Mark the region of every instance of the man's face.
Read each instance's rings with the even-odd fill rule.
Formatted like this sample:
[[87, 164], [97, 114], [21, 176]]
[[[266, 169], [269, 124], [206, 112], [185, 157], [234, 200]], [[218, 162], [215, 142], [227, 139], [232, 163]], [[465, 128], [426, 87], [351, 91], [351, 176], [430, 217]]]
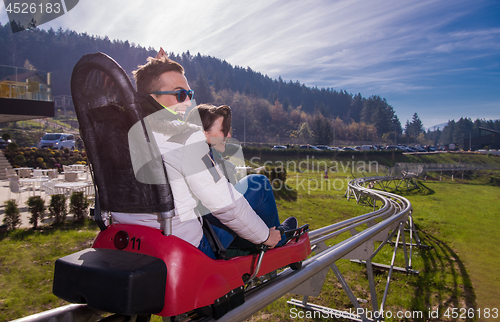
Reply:
[[[186, 77], [182, 74], [178, 72], [174, 71], [170, 71], [164, 73], [160, 76], [159, 81], [162, 85], [159, 91], [175, 91], [183, 89], [190, 90]], [[191, 104], [189, 97], [183, 102], [178, 103], [177, 99], [177, 95], [173, 95], [165, 94], [166, 95], [151, 94], [156, 101], [165, 106], [183, 115], [187, 109]]]

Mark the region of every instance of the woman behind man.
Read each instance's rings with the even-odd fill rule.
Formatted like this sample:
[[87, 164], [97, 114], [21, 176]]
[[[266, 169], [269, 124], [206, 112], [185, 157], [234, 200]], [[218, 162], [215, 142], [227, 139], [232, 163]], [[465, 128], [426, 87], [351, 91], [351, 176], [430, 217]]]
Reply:
[[[266, 176], [254, 174], [249, 175], [236, 182], [234, 167], [228, 162], [223, 160], [221, 153], [225, 152], [227, 140], [231, 137], [231, 110], [229, 106], [223, 105], [218, 107], [206, 104], [202, 104], [193, 109], [186, 118], [186, 122], [194, 123], [203, 127], [206, 140], [210, 148], [212, 160], [214, 160], [221, 169], [228, 181], [232, 183], [237, 191], [241, 193], [248, 202], [252, 208], [270, 229], [280, 226], [285, 230], [289, 230], [297, 228], [297, 221], [295, 217], [289, 217], [280, 225], [278, 213], [271, 184]], [[243, 247], [248, 246], [249, 242], [243, 239], [213, 216], [209, 214], [206, 218], [210, 222], [223, 245], [226, 249], [229, 245], [236, 247]], [[285, 244], [285, 236], [282, 236], [281, 241], [277, 244], [277, 248]], [[202, 245], [205, 241], [208, 246], [209, 244], [204, 235], [202, 241]]]
[[[146, 116], [144, 123], [151, 132], [155, 144], [167, 173], [175, 205], [174, 214], [171, 221], [172, 234], [199, 249], [214, 259], [214, 252], [204, 238], [202, 222], [197, 206], [200, 201], [214, 216], [241, 237], [254, 243], [275, 247], [281, 239], [280, 232], [273, 228], [269, 228], [244, 197], [232, 184], [226, 181], [219, 168], [215, 166], [203, 131], [197, 126], [181, 122], [178, 113], [184, 111], [192, 105], [193, 93], [185, 76], [183, 66], [169, 59], [162, 50], [156, 58], [149, 58], [147, 63], [139, 67], [134, 73], [139, 101]], [[164, 221], [161, 213], [126, 213], [110, 212], [113, 223], [141, 225], [164, 230]], [[139, 148], [133, 156], [139, 159], [138, 177], [139, 182], [150, 181], [153, 185], [158, 181], [163, 182], [160, 177], [144, 178], [141, 170], [150, 157], [159, 157], [141, 153]], [[235, 237], [229, 233], [224, 232], [226, 238], [223, 245], [227, 247]], [[142, 147], [145, 142], [132, 135], [132, 143]], [[140, 138], [145, 135], [141, 132]]]

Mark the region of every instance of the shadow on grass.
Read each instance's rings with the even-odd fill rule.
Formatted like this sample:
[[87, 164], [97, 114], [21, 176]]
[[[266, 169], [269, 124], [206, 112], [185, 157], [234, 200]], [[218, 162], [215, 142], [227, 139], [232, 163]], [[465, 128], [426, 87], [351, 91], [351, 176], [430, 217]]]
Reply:
[[500, 177], [490, 176], [489, 183], [487, 184], [494, 186], [500, 187]]
[[62, 231], [88, 229], [98, 229], [98, 227], [94, 220], [87, 219], [83, 221], [69, 221], [59, 224], [55, 224], [45, 225], [41, 226], [36, 229], [28, 228], [21, 229], [17, 229], [0, 234], [0, 241], [6, 238], [17, 241], [22, 240], [34, 235], [51, 235], [58, 231]]
[[296, 201], [298, 196], [298, 192], [287, 184], [286, 183], [279, 189], [274, 188], [273, 190], [275, 199], [277, 200]]
[[412, 183], [410, 183], [411, 186], [407, 188], [402, 185], [401, 185], [397, 188], [389, 186], [383, 186], [379, 185], [374, 188], [385, 191], [392, 193], [395, 193], [402, 196], [416, 196], [414, 195], [422, 196], [431, 195], [435, 193], [436, 192], [432, 189], [426, 186], [421, 180], [416, 180], [417, 187], [414, 187]]
[[[419, 229], [419, 235], [421, 239], [422, 243], [432, 247], [432, 249], [426, 250], [421, 250], [421, 255], [424, 267], [421, 271], [415, 286], [415, 295], [411, 306], [415, 310], [420, 310], [424, 312], [428, 315], [430, 309], [433, 313], [438, 309], [439, 317], [433, 315], [431, 320], [440, 321], [463, 321], [463, 319], [453, 319], [451, 316], [453, 308], [457, 308], [459, 316], [465, 311], [467, 313], [469, 309], [473, 310], [477, 309], [476, 297], [472, 282], [465, 266], [456, 252], [453, 251], [447, 244], [435, 237]], [[474, 321], [465, 314], [466, 321]], [[448, 309], [449, 316], [444, 316]]]

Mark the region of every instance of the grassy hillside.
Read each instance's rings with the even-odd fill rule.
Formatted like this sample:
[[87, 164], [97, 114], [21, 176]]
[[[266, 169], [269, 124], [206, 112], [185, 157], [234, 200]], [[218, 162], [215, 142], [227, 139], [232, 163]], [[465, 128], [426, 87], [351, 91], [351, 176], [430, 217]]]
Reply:
[[[500, 265], [500, 250], [495, 245], [500, 232], [500, 188], [491, 186], [454, 184], [449, 182], [429, 182], [425, 184], [436, 193], [428, 196], [413, 196], [409, 197], [415, 210], [415, 219], [425, 237], [434, 244], [436, 249], [448, 255], [441, 259], [446, 265], [455, 267], [453, 274], [464, 279], [469, 278], [472, 283], [471, 287], [458, 290], [466, 294], [465, 301], [470, 301], [469, 306], [475, 300], [478, 308], [499, 308], [500, 286], [497, 269]], [[447, 298], [457, 307], [465, 307], [460, 298]]]
[[394, 151], [379, 151], [331, 152], [305, 150], [299, 149], [295, 149], [272, 151], [268, 148], [244, 148], [243, 151], [246, 159], [251, 163], [252, 158], [254, 163], [263, 163], [266, 161], [276, 162], [281, 160], [282, 162], [293, 161], [313, 160], [342, 161], [376, 161], [381, 165], [390, 167], [397, 163], [444, 163], [442, 164], [456, 163], [481, 165], [495, 167], [500, 167], [500, 156], [492, 154], [485, 154], [474, 152], [449, 152], [437, 153], [405, 154]]
[[[448, 175], [441, 180], [429, 180], [420, 183], [422, 190], [418, 193], [407, 193], [407, 197], [412, 202], [414, 210], [413, 214], [423, 243], [433, 247], [427, 250], [415, 249], [413, 260], [413, 269], [420, 271], [420, 275], [393, 274], [386, 309], [395, 312], [400, 310], [425, 312], [438, 310], [440, 318], [430, 321], [453, 321], [443, 314], [451, 308], [479, 310], [498, 307], [497, 300], [500, 296], [500, 281], [496, 272], [499, 263], [500, 251], [495, 245], [495, 238], [500, 232], [500, 193], [499, 187], [479, 184], [471, 185], [472, 181], [451, 180]], [[98, 231], [94, 224], [88, 223], [83, 226], [48, 227], [38, 231], [22, 230], [0, 236], [0, 321], [10, 320], [59, 306], [65, 303], [51, 294], [52, 275], [55, 259], [89, 246]], [[288, 171], [288, 187], [293, 189], [292, 193], [280, 194], [277, 202], [281, 220], [292, 215], [297, 217], [300, 223], [309, 223], [315, 229], [371, 211], [372, 207], [360, 205], [343, 198], [347, 182], [355, 176], [375, 175], [375, 168], [370, 169], [367, 162], [363, 168], [364, 154], [332, 158], [309, 158], [309, 163], [298, 164], [304, 158], [288, 158], [288, 162], [295, 161], [296, 171]], [[363, 307], [371, 307], [366, 271], [364, 267], [346, 260], [336, 262], [357, 297], [368, 301]], [[331, 270], [319, 298], [310, 298], [309, 302], [348, 311], [352, 306]], [[293, 321], [287, 300], [297, 296], [288, 294], [253, 316], [250, 321]], [[462, 155], [449, 154], [426, 157], [431, 162], [441, 157], [444, 161], [461, 159], [488, 164], [496, 164], [499, 158], [482, 155]], [[375, 270], [377, 293], [380, 301], [387, 276], [387, 271]], [[374, 261], [388, 265], [393, 249], [386, 246]], [[329, 172], [329, 181], [322, 180], [324, 167], [331, 167], [331, 162], [336, 162], [338, 172]], [[403, 266], [403, 254], [399, 251], [396, 265]], [[346, 233], [329, 243], [335, 243], [350, 236]], [[271, 165], [277, 165], [281, 159], [275, 156]], [[408, 321], [425, 321], [425, 319], [408, 319]], [[411, 158], [400, 154], [400, 158]], [[295, 163], [287, 163], [291, 168]], [[157, 316], [153, 321], [161, 321]], [[353, 160], [356, 167], [351, 167]]]
[[[400, 311], [424, 312], [423, 319], [408, 319], [408, 321], [427, 321], [429, 309], [439, 312], [439, 318], [430, 321], [453, 321], [453, 318], [445, 316], [446, 312], [450, 313], [453, 308], [475, 310], [477, 316], [479, 310], [498, 307], [500, 281], [495, 278], [500, 256], [500, 250], [494, 246], [495, 237], [500, 233], [500, 208], [498, 187], [479, 185], [466, 185], [455, 182], [444, 182], [428, 181], [420, 184], [423, 188], [421, 193], [408, 193], [407, 197], [412, 203], [414, 210], [413, 215], [423, 243], [433, 248], [415, 250], [412, 269], [420, 271], [419, 275], [406, 276], [400, 273], [394, 273], [389, 291], [386, 309], [393, 312]], [[294, 215], [298, 217], [300, 222], [309, 222], [313, 224], [313, 229], [370, 211], [370, 208], [342, 198], [343, 191], [321, 189], [309, 193], [300, 189], [297, 202], [279, 200], [280, 216]], [[309, 298], [310, 302], [347, 311], [352, 307], [331, 270], [319, 298]], [[357, 297], [370, 300], [365, 267], [341, 259], [337, 264]], [[295, 295], [289, 294], [269, 306], [253, 317], [250, 321], [263, 321], [267, 320], [294, 321], [290, 316], [290, 306], [285, 302], [292, 297], [301, 299]], [[380, 302], [388, 272], [381, 270], [375, 270], [378, 298]], [[391, 249], [387, 246], [375, 259], [376, 263], [390, 264]], [[395, 265], [403, 266], [402, 251], [400, 251]], [[298, 178], [315, 179], [313, 174], [298, 174]], [[370, 308], [369, 302], [361, 306]], [[399, 319], [386, 319], [390, 321], [399, 321]], [[340, 179], [346, 174], [339, 174]]]

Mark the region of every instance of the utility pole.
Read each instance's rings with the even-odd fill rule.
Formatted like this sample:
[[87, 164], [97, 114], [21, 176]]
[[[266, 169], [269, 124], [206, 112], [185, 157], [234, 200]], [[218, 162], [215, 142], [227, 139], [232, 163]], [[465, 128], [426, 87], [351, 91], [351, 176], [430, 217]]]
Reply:
[[246, 146], [246, 104], [244, 104], [244, 144], [242, 145]]
[[394, 123], [395, 127], [395, 132], [394, 130], [395, 136], [395, 146], [397, 146], [397, 125], [395, 124]]
[[242, 105], [243, 103], [244, 113], [244, 122], [243, 145], [244, 147], [246, 144], [246, 106], [243, 102], [238, 99], [233, 102], [236, 105], [234, 106], [238, 106], [238, 110], [241, 103]]
[[335, 134], [335, 118], [333, 118], [332, 129], [333, 127], [333, 147], [336, 147]]
[[473, 131], [468, 130], [469, 134], [469, 151], [472, 151], [471, 140], [471, 132]]

